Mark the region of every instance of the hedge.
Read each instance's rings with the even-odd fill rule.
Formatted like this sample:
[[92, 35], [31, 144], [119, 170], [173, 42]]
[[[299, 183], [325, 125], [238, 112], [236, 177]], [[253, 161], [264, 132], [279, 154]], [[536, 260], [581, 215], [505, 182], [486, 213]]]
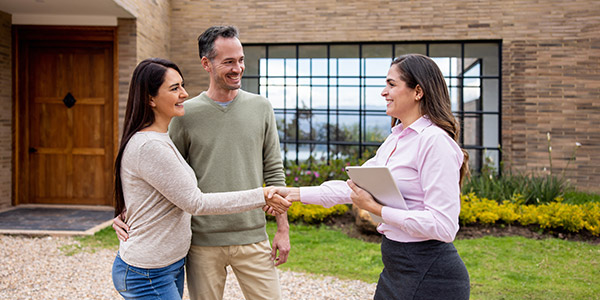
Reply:
[[498, 223], [528, 225], [537, 225], [541, 228], [546, 229], [554, 229], [565, 230], [571, 232], [579, 232], [585, 230], [589, 231], [593, 236], [600, 236], [600, 203], [596, 202], [590, 202], [582, 204], [566, 204], [559, 201], [537, 205], [522, 205], [506, 200], [500, 204], [496, 201], [485, 198], [479, 198], [472, 193], [461, 196], [461, 212], [459, 218], [462, 225], [479, 223], [484, 224], [496, 224]]

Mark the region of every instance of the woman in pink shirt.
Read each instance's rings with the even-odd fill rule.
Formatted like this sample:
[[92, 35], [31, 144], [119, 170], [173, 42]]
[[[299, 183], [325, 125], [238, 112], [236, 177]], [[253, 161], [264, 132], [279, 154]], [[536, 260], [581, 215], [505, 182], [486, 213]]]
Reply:
[[386, 79], [386, 86], [381, 94], [387, 102], [386, 113], [392, 117], [392, 132], [377, 151], [375, 157], [367, 161], [363, 166], [388, 166], [409, 210], [385, 206], [375, 202], [371, 195], [350, 181], [328, 181], [317, 187], [288, 188], [288, 200], [331, 207], [336, 204], [352, 202], [359, 207], [381, 217], [385, 221], [378, 226], [378, 231], [383, 234], [381, 249], [384, 268], [380, 275], [374, 299], [469, 299], [470, 287], [468, 271], [452, 243], [459, 228], [460, 198], [460, 184], [463, 177], [468, 171], [468, 154], [457, 145], [459, 126], [452, 113], [448, 90], [443, 75], [433, 60], [423, 55], [411, 54], [394, 59]]

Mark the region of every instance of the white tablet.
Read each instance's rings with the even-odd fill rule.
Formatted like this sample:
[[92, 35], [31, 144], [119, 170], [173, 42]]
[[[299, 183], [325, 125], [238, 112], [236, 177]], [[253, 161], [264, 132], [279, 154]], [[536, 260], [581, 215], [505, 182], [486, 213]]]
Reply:
[[[404, 199], [397, 187], [391, 173], [387, 167], [377, 166], [368, 166], [363, 167], [359, 166], [348, 166], [345, 169], [352, 181], [357, 185], [368, 192], [374, 197], [376, 201], [385, 206], [389, 206], [395, 208], [408, 210]], [[383, 220], [381, 217], [371, 214], [375, 222], [383, 223]]]

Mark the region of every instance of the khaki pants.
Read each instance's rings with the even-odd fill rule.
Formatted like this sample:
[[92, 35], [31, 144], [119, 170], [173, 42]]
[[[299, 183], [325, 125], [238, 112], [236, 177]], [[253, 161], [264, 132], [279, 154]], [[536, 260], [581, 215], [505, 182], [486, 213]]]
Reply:
[[281, 299], [281, 291], [277, 271], [270, 257], [271, 248], [268, 240], [254, 244], [242, 245], [209, 247], [192, 245], [188, 253], [186, 266], [187, 282], [191, 300], [221, 300], [223, 296], [227, 272], [226, 267], [231, 266], [238, 281], [246, 300], [265, 299]]

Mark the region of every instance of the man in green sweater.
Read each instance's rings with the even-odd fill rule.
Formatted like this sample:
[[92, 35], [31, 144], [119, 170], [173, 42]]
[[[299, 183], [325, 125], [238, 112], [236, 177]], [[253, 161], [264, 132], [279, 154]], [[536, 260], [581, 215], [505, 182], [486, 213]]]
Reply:
[[[200, 189], [204, 192], [224, 192], [251, 189], [266, 185], [285, 186], [285, 179], [275, 118], [270, 102], [264, 97], [241, 90], [241, 80], [244, 70], [244, 53], [235, 26], [216, 26], [208, 29], [198, 38], [199, 54], [203, 68], [210, 74], [209, 90], [184, 103], [185, 115], [172, 120], [169, 130], [169, 135], [183, 156], [194, 170]], [[226, 277], [226, 267], [231, 265], [246, 299], [282, 299], [278, 276], [275, 266], [286, 262], [290, 249], [287, 213], [276, 217], [278, 228], [271, 248], [266, 232], [265, 214], [260, 208], [246, 212], [227, 215], [192, 216], [192, 245], [188, 253], [186, 266], [190, 299], [222, 299]]]

